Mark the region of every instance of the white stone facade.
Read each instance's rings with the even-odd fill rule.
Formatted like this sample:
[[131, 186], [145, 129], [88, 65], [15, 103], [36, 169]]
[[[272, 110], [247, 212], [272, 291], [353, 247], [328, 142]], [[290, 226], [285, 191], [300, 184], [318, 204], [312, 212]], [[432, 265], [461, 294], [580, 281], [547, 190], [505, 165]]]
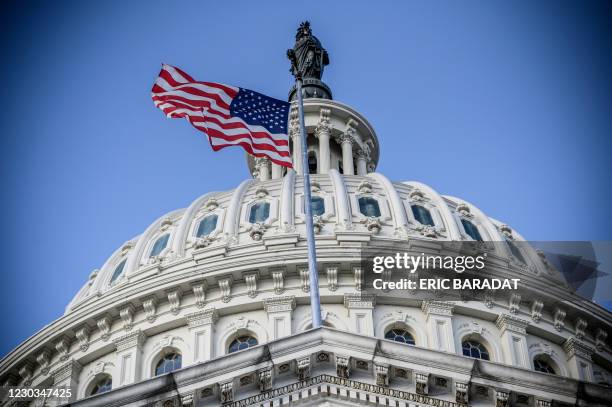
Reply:
[[[588, 405], [603, 405], [611, 399], [604, 385], [612, 385], [612, 356], [607, 337], [612, 323], [611, 313], [574, 295], [563, 284], [560, 274], [533, 250], [521, 249], [525, 262], [517, 262], [511, 250], [498, 245], [489, 253], [490, 273], [523, 279], [522, 291], [511, 296], [499, 293], [484, 302], [398, 301], [381, 293], [375, 296], [362, 293], [358, 280], [362, 248], [390, 242], [411, 242], [416, 254], [430, 249], [440, 242], [472, 240], [461, 219], [471, 222], [485, 241], [523, 240], [518, 232], [486, 215], [464, 200], [441, 195], [426, 185], [416, 182], [394, 183], [374, 171], [378, 158], [378, 142], [371, 126], [353, 109], [332, 100], [308, 99], [305, 108], [310, 147], [317, 157], [317, 173], [312, 175], [312, 194], [323, 202], [324, 210], [315, 220], [323, 328], [311, 330], [301, 170], [285, 173], [264, 160], [248, 161], [257, 179], [244, 181], [234, 190], [203, 195], [186, 208], [160, 217], [143, 234], [125, 243], [92, 275], [67, 308], [65, 315], [32, 336], [0, 361], [0, 377], [2, 385], [39, 386], [71, 386], [76, 389], [73, 405], [153, 405], [166, 407], [184, 405], [376, 405], [518, 405], [535, 406], [572, 405], [588, 398]], [[163, 357], [172, 353], [182, 355], [182, 369], [155, 377], [155, 368]], [[462, 342], [469, 339], [484, 345], [490, 361], [469, 358], [462, 355]], [[383, 339], [392, 328], [406, 330], [414, 340], [414, 346]], [[245, 335], [256, 339], [258, 346], [229, 354], [231, 342]], [[434, 226], [420, 224], [410, 208], [414, 203], [429, 210]], [[380, 216], [365, 216], [360, 209], [359, 198], [377, 200]], [[112, 377], [112, 392], [90, 396], [94, 386], [104, 377]], [[556, 371], [554, 375], [534, 371], [534, 360], [541, 357]], [[203, 219], [217, 217], [205, 235], [197, 236]], [[251, 221], [256, 208], [268, 208], [261, 221]], [[54, 401], [31, 400], [29, 405], [53, 405]]]

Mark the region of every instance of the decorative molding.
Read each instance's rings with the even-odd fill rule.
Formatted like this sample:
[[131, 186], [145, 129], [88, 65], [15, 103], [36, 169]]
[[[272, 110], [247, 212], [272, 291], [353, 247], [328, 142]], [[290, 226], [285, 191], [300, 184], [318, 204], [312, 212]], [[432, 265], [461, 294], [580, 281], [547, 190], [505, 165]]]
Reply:
[[27, 361], [26, 362], [19, 370], [19, 374], [23, 380], [23, 385], [27, 387], [31, 385], [32, 383], [32, 378], [34, 370], [34, 368], [33, 364]]
[[301, 282], [301, 287], [302, 291], [308, 293], [310, 290], [309, 270], [308, 268], [301, 267], [297, 269], [300, 276]]
[[66, 379], [73, 378], [77, 378], [80, 371], [83, 367], [76, 361], [72, 359], [64, 364], [60, 366], [49, 374], [53, 377], [54, 383], [56, 386]]
[[581, 340], [585, 338], [585, 332], [588, 325], [586, 321], [582, 318], [578, 318], [576, 321], [575, 326], [575, 335], [578, 340]]
[[421, 308], [428, 318], [431, 315], [449, 316], [449, 317], [453, 315], [454, 304], [450, 302], [439, 301], [431, 300], [424, 300], [422, 303]]
[[427, 395], [429, 391], [428, 385], [429, 379], [429, 373], [421, 372], [416, 372], [415, 374], [415, 378], [416, 388], [415, 390], [417, 394], [423, 395]]
[[65, 361], [67, 360], [69, 355], [68, 356], [70, 345], [70, 340], [67, 336], [63, 335], [60, 339], [59, 338], [55, 344], [55, 348], [58, 352], [60, 361]]
[[350, 374], [350, 356], [346, 356], [336, 355], [336, 370], [337, 376], [344, 379], [348, 379]]
[[206, 281], [202, 281], [197, 283], [192, 284], [192, 288], [196, 302], [196, 306], [199, 308], [203, 308], [206, 304], [206, 293], [207, 285]]
[[225, 277], [227, 278], [222, 278], [218, 280], [218, 284], [221, 292], [221, 296], [222, 302], [226, 303], [230, 301], [231, 299], [231, 292], [232, 278], [230, 277]]
[[189, 393], [180, 395], [180, 399], [181, 403], [182, 406], [185, 407], [193, 406], [194, 402], [194, 393], [192, 392]]
[[382, 228], [382, 224], [379, 218], [377, 217], [367, 217], [361, 221], [365, 226], [368, 231], [374, 234], [378, 234], [381, 230]]
[[110, 333], [111, 325], [112, 322], [109, 316], [106, 315], [101, 318], [97, 320], [96, 324], [101, 333], [101, 337], [103, 341], [107, 341], [110, 337]]
[[344, 306], [349, 309], [362, 309], [364, 308], [368, 309], [372, 309], [375, 304], [376, 296], [372, 294], [356, 293], [344, 293]]
[[267, 313], [284, 312], [291, 311], [295, 309], [296, 305], [296, 301], [294, 296], [287, 296], [283, 297], [274, 297], [266, 299], [263, 301], [264, 308]]
[[506, 314], [500, 314], [496, 321], [496, 325], [499, 329], [502, 336], [506, 330], [517, 333], [522, 335], [526, 335], [526, 329], [529, 324], [529, 322], [518, 318], [514, 316]]
[[296, 365], [297, 375], [299, 380], [304, 380], [310, 377], [311, 373], [311, 361], [310, 356], [307, 356], [296, 360]]
[[212, 325], [218, 320], [219, 316], [217, 310], [214, 308], [210, 308], [192, 313], [186, 315], [187, 323], [189, 328], [193, 328], [202, 326], [207, 325]]
[[540, 321], [542, 317], [542, 312], [544, 304], [542, 301], [538, 300], [534, 300], [532, 304], [531, 311], [531, 316], [534, 322], [536, 323], [540, 322]]
[[232, 402], [234, 397], [233, 387], [233, 383], [234, 382], [230, 381], [229, 382], [221, 383], [219, 385], [219, 389], [220, 399], [221, 403], [225, 403]]
[[608, 334], [607, 332], [600, 328], [600, 330], [599, 328], [595, 337], [595, 341], [596, 349], [600, 352], [601, 352], [605, 349], [605, 345]]
[[508, 391], [502, 390], [496, 390], [495, 393], [496, 407], [508, 407], [509, 403], [509, 397], [510, 393]]
[[146, 339], [146, 335], [140, 330], [135, 331], [127, 334], [121, 337], [114, 340], [114, 343], [116, 348], [116, 352], [121, 352], [134, 347], [141, 347]]
[[332, 292], [337, 290], [338, 286], [338, 266], [327, 266], [326, 269], [328, 288]]
[[38, 364], [41, 368], [41, 373], [45, 375], [49, 373], [50, 364], [51, 360], [51, 353], [48, 349], [44, 349], [36, 356], [36, 360]]
[[390, 386], [389, 385], [389, 366], [387, 365], [375, 364], [374, 366], [376, 385], [386, 387]]
[[257, 295], [257, 286], [258, 274], [259, 273], [256, 272], [252, 273], [248, 273], [244, 275], [246, 287], [247, 287], [247, 293], [250, 298], [255, 298]]
[[180, 306], [182, 294], [180, 289], [178, 288], [176, 289], [170, 290], [166, 292], [167, 296], [170, 306], [170, 310], [172, 314], [177, 315], [180, 311]]
[[361, 266], [353, 266], [352, 269], [354, 277], [355, 289], [357, 291], [362, 291], [363, 287], [363, 270]]
[[464, 404], [467, 405], [469, 400], [469, 383], [455, 382], [455, 401], [460, 404]]
[[569, 359], [576, 356], [586, 359], [590, 361], [592, 354], [596, 352], [590, 347], [582, 342], [573, 338], [568, 338], [563, 344], [563, 348], [567, 355], [568, 360]]
[[83, 325], [82, 327], [78, 329], [75, 333], [77, 338], [79, 342], [79, 347], [82, 352], [86, 352], [89, 347], [89, 343], [91, 331], [89, 326], [87, 325]]
[[155, 296], [152, 296], [145, 299], [142, 304], [145, 312], [146, 318], [149, 323], [153, 323], [156, 319], [157, 304], [157, 300]]
[[281, 269], [279, 269], [271, 271], [271, 275], [273, 280], [273, 286], [275, 294], [279, 295], [283, 293], [284, 289], [284, 281], [285, 271]]
[[521, 295], [517, 293], [513, 293], [510, 297], [509, 302], [509, 311], [511, 314], [515, 314], [519, 312], [520, 311]]
[[262, 238], [267, 228], [267, 225], [263, 223], [253, 223], [249, 228], [249, 236], [255, 241], [261, 241]]
[[121, 320], [123, 321], [123, 327], [126, 331], [130, 331], [133, 327], [133, 319], [135, 311], [135, 310], [134, 306], [130, 303], [129, 303], [122, 308], [121, 308], [119, 312]]
[[268, 391], [272, 389], [272, 369], [270, 368], [264, 368], [266, 369], [259, 370], [257, 373], [258, 378], [259, 388], [261, 392]]
[[564, 320], [566, 316], [566, 312], [559, 308], [557, 308], [554, 315], [554, 319], [553, 321], [555, 329], [560, 332], [560, 331], [564, 328], [565, 324]]
[[304, 391], [310, 387], [322, 384], [328, 384], [336, 386], [340, 386], [357, 391], [370, 393], [412, 402], [411, 404], [418, 405], [434, 406], [457, 407], [466, 407], [463, 404], [447, 401], [424, 395], [417, 394], [401, 390], [393, 389], [368, 383], [360, 382], [354, 380], [341, 378], [331, 375], [323, 374], [308, 379], [273, 389], [268, 391], [226, 404], [224, 407], [238, 407], [254, 405], [282, 397], [288, 399], [287, 395]]

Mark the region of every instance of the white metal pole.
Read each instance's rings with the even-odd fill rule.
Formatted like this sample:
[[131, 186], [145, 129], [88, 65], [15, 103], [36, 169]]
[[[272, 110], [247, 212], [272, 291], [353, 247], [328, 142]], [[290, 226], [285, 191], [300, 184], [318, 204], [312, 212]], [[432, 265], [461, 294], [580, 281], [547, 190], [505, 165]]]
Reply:
[[298, 76], [296, 82], [296, 86], [299, 118], [300, 122], [300, 131], [302, 162], [302, 166], [304, 185], [305, 215], [306, 219], [306, 227], [308, 254], [308, 262], [312, 320], [312, 327], [317, 328], [321, 326], [321, 315], [318, 276], [318, 275], [312, 213], [311, 200], [311, 192], [308, 160], [307, 141], [307, 137], [305, 129], [302, 94], [302, 79]]

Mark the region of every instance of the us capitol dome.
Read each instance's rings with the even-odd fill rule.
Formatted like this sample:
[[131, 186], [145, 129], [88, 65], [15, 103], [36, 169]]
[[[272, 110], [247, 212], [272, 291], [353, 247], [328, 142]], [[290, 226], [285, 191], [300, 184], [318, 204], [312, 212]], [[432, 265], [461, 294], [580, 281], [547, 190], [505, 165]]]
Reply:
[[[304, 80], [304, 106], [310, 168], [301, 168], [297, 109], [290, 113], [289, 131], [295, 168], [288, 171], [263, 158], [246, 158], [252, 177], [229, 191], [205, 193], [183, 208], [159, 217], [140, 235], [125, 242], [87, 279], [62, 316], [23, 342], [0, 361], [0, 383], [4, 386], [73, 388], [71, 399], [32, 398], [24, 402], [4, 398], [4, 405], [139, 406], [342, 406], [365, 405], [404, 406], [611, 406], [612, 356], [608, 335], [612, 324], [610, 312], [575, 295], [543, 254], [531, 248], [514, 228], [492, 218], [464, 199], [447, 196], [418, 181], [393, 182], [376, 170], [380, 157], [378, 137], [372, 125], [356, 109], [333, 99], [331, 89], [320, 79], [329, 57], [308, 27], [301, 26], [295, 44], [307, 43], [320, 69]], [[488, 273], [522, 279], [520, 290], [497, 292], [485, 301], [453, 301], [404, 299], [361, 290], [363, 269], [360, 256], [364, 249], [383, 243], [408, 242], [415, 253], [425, 252], [447, 241], [504, 242], [488, 253]], [[311, 323], [302, 172], [310, 171], [323, 326], [312, 330]]]

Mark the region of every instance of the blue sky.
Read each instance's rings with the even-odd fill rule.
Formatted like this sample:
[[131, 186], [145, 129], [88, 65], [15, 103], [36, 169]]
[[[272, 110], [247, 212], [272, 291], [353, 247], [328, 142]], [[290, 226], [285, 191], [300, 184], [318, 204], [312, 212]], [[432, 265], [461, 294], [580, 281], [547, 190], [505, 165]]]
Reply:
[[164, 213], [185, 206], [204, 192], [232, 189], [248, 176], [243, 151], [232, 148], [213, 154], [205, 140], [184, 121], [165, 119], [150, 101], [150, 89], [163, 61], [178, 66], [197, 78], [247, 87], [283, 99], [292, 83], [285, 54], [300, 20], [310, 19], [315, 32], [331, 55], [324, 79], [338, 99], [365, 114], [377, 131], [381, 145], [380, 171], [394, 181], [419, 180], [443, 193], [464, 198], [491, 216], [503, 220], [532, 240], [611, 240], [612, 148], [612, 47], [611, 6], [609, 2], [536, 1], [479, 1], [447, 2], [426, 0], [390, 2], [213, 2], [110, 1], [100, 2], [4, 2], [0, 20], [4, 104], [0, 112], [0, 178], [3, 194], [0, 205], [5, 217], [2, 251], [0, 320], [5, 328], [0, 339], [0, 356], [59, 316], [93, 269], [100, 267], [112, 251]]

